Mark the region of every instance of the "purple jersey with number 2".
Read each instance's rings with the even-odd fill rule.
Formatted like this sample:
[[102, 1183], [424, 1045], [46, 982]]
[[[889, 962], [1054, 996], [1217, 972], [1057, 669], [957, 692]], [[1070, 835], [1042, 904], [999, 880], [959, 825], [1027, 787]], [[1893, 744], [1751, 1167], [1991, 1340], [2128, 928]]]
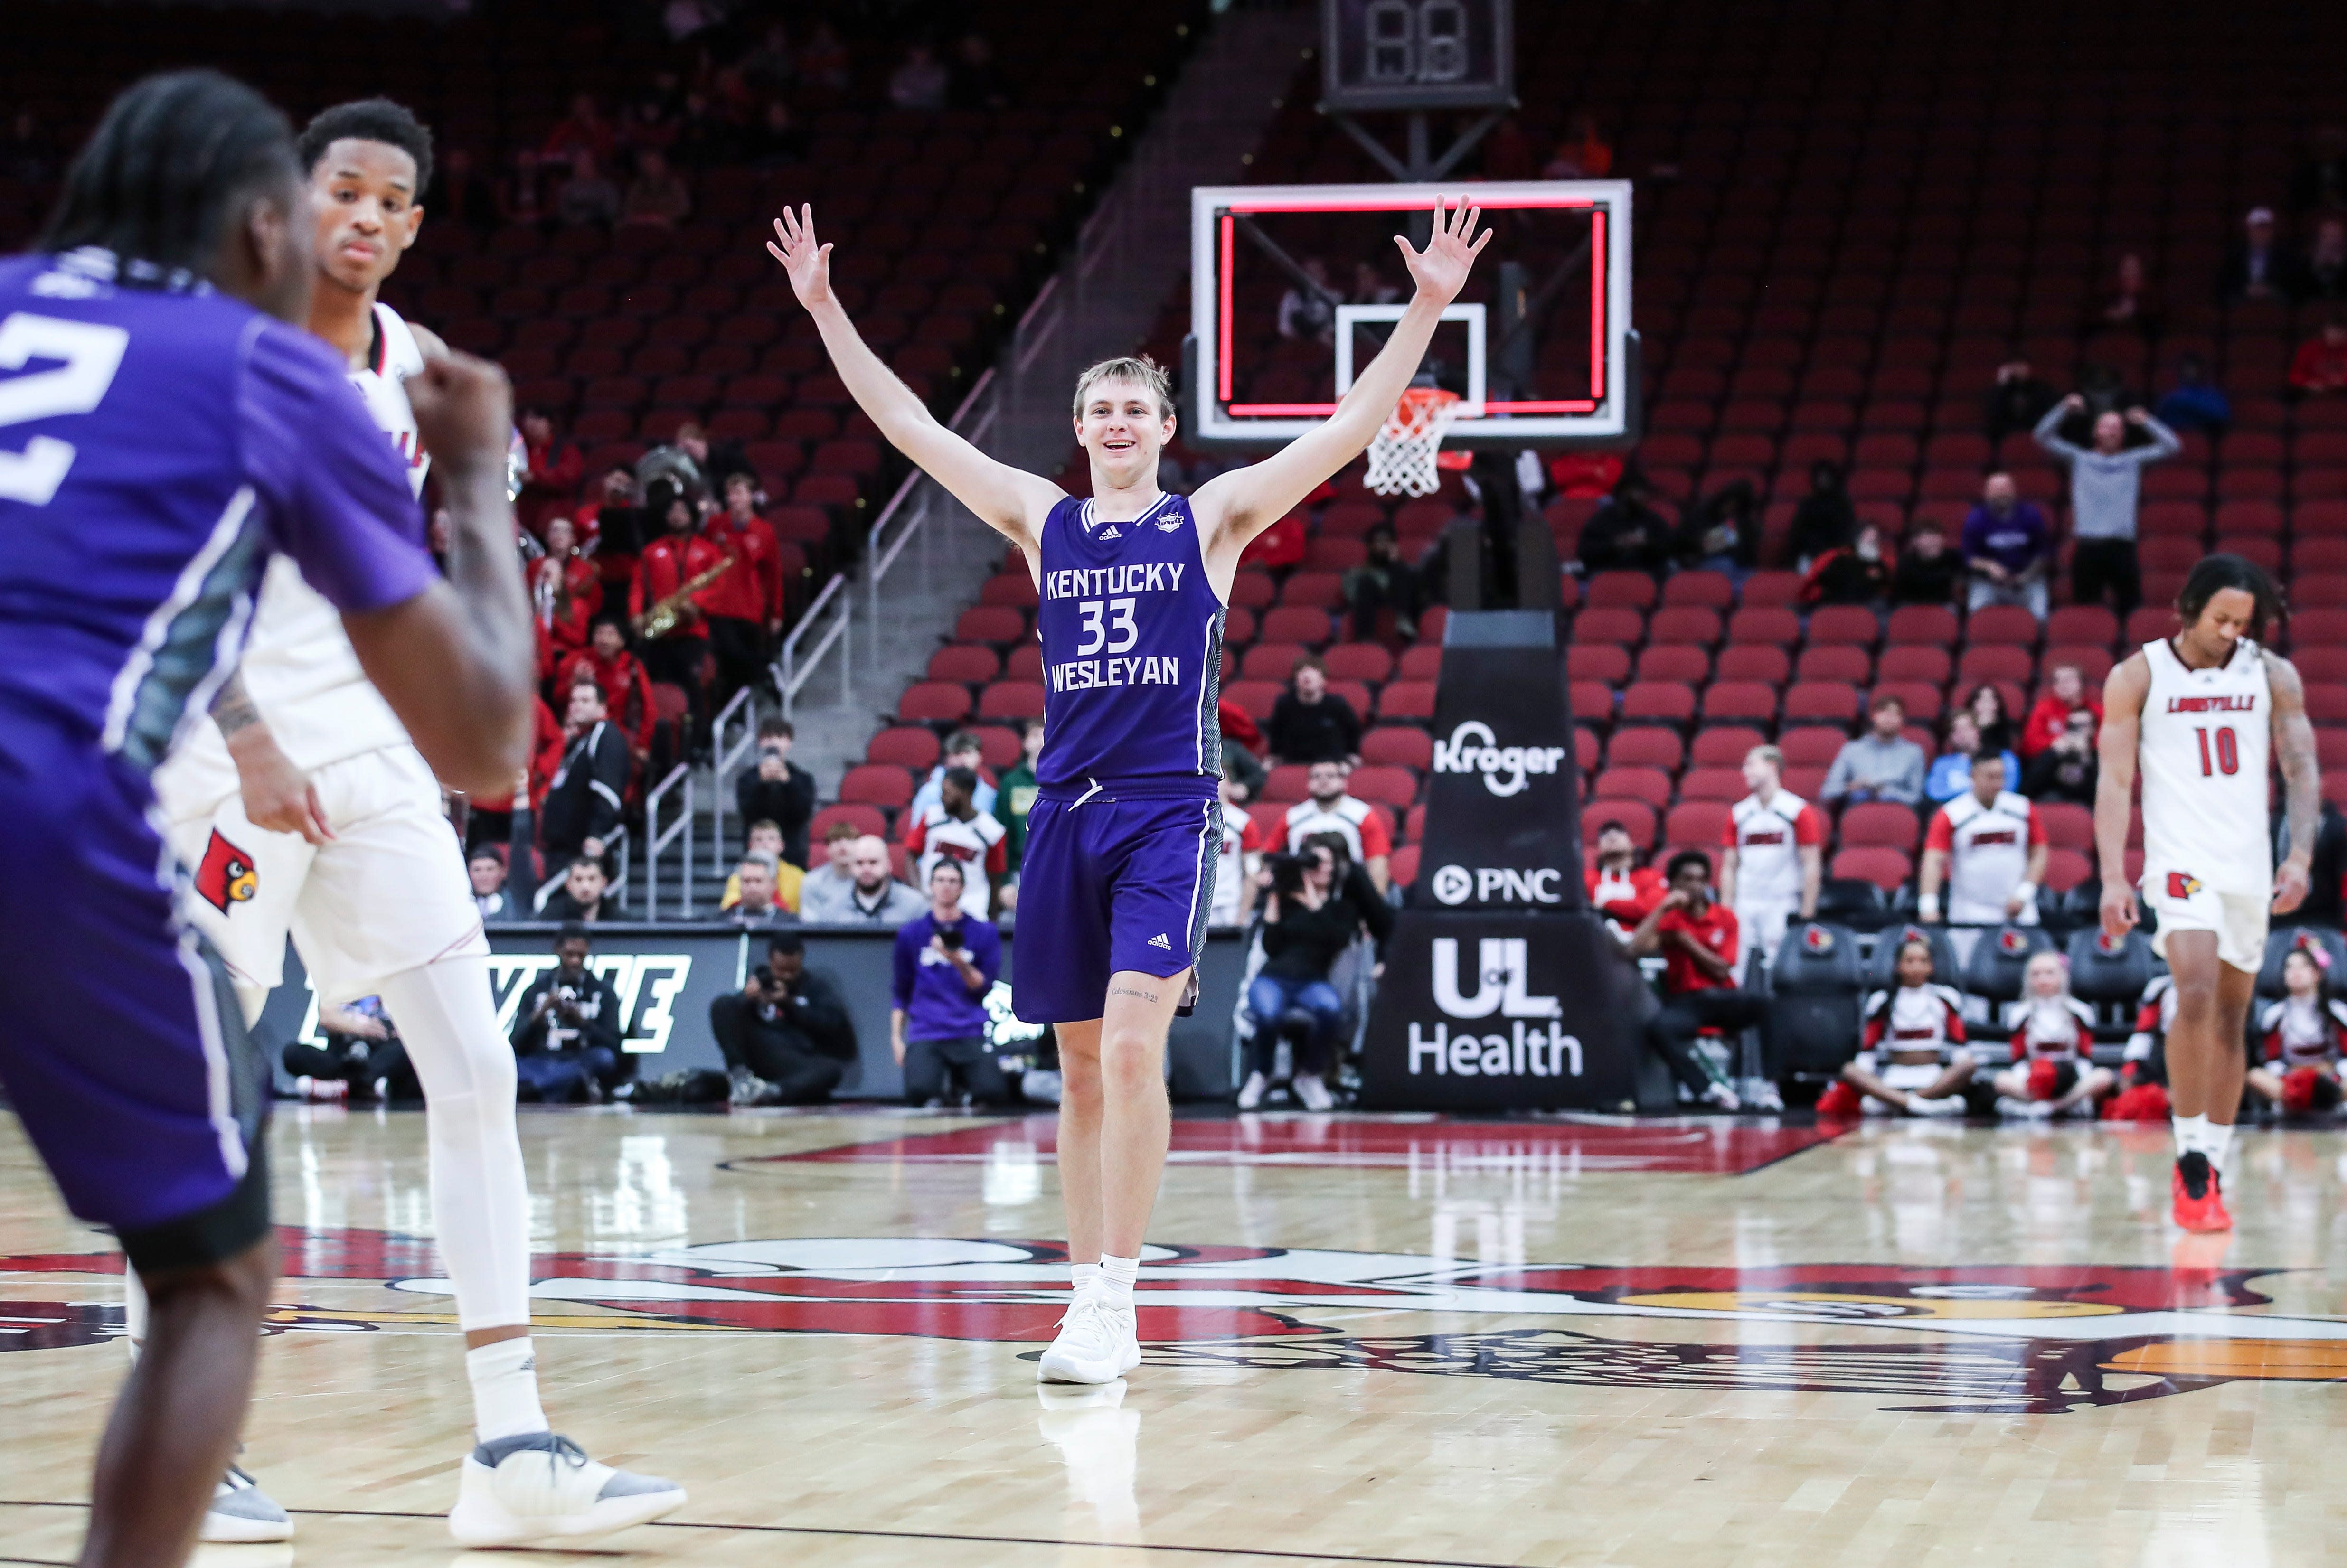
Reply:
[[1, 1081], [76, 1214], [116, 1227], [135, 1256], [188, 1259], [246, 1241], [267, 1215], [257, 1141], [266, 1082], [210, 955], [174, 916], [172, 866], [149, 818], [152, 769], [235, 664], [261, 573], [272, 553], [290, 554], [322, 594], [349, 611], [387, 608], [426, 589], [436, 576], [404, 469], [325, 344], [198, 283], [134, 286], [108, 251], [0, 260], [0, 888]]

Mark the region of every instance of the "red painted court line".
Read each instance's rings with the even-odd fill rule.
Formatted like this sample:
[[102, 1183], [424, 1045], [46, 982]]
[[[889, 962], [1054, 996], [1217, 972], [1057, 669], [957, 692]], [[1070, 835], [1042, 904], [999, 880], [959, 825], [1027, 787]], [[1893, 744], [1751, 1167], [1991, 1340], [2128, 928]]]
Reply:
[[[1183, 1120], [1174, 1122], [1169, 1163], [1178, 1165], [1556, 1170], [1562, 1173], [1628, 1172], [1742, 1174], [1837, 1137], [1844, 1128], [1757, 1126], [1714, 1119], [1629, 1123], [1503, 1123], [1352, 1117], [1261, 1117], [1232, 1120]], [[1055, 1156], [1057, 1116], [1033, 1114], [1018, 1122], [889, 1138], [741, 1163], [983, 1163], [1009, 1153], [1047, 1162]]]

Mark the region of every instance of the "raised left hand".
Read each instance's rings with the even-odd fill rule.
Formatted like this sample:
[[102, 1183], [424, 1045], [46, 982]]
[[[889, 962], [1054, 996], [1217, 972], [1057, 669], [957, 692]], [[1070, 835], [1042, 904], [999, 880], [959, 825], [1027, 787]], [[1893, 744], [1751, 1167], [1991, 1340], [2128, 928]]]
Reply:
[[1435, 202], [1432, 231], [1424, 251], [1413, 251], [1404, 236], [1395, 236], [1406, 267], [1417, 285], [1418, 295], [1445, 307], [1460, 292], [1474, 261], [1491, 237], [1489, 230], [1477, 234], [1481, 210], [1462, 197], [1446, 215], [1444, 200], [1439, 197]]

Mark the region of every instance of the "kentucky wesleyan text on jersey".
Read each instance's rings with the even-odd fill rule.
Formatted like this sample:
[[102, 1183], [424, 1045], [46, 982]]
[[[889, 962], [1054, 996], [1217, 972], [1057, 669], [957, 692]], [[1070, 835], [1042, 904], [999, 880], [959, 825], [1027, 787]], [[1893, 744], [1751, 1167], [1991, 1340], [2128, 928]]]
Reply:
[[1038, 628], [1044, 662], [1046, 740], [1037, 770], [1043, 787], [1183, 774], [1207, 780], [1220, 775], [1220, 739], [1217, 714], [1224, 606], [1206, 581], [1198, 533], [1185, 497], [1167, 495], [1137, 519], [1102, 520], [1089, 499], [1068, 498], [1053, 507], [1041, 528]]
[[163, 287], [118, 285], [115, 258], [95, 250], [0, 261], [0, 748], [37, 730], [74, 743], [95, 743], [145, 774], [163, 756], [192, 702], [205, 698], [238, 656], [259, 575], [272, 552], [292, 556], [311, 582], [342, 610], [380, 610], [422, 592], [437, 574], [423, 547], [423, 520], [402, 466], [368, 417], [331, 350], [307, 334], [184, 278]]

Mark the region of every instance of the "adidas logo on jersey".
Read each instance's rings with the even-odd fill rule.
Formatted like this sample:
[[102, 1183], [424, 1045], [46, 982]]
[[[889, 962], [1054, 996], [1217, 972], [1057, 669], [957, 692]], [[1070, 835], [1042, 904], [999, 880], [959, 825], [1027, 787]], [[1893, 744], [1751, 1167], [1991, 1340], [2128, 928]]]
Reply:
[[1161, 933], [1152, 938], [1147, 945], [1155, 948], [1170, 951], [1172, 947], [1170, 941], [1165, 934]]
[[1102, 539], [1113, 539], [1121, 537], [1121, 530], [1116, 527], [1112, 525], [1102, 529], [1097, 537]]

